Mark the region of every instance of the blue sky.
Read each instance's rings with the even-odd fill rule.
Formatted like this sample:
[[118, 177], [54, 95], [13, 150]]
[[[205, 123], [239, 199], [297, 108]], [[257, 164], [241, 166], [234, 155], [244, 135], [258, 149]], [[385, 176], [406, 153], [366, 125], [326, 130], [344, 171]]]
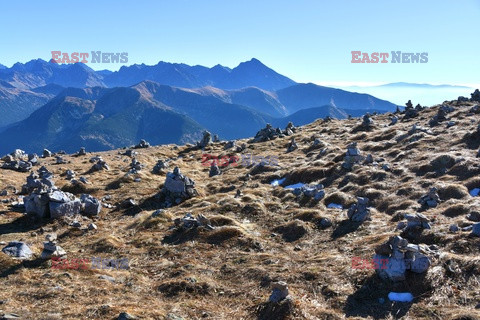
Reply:
[[[300, 82], [312, 82], [320, 84], [370, 84], [402, 81], [419, 83], [478, 84], [480, 71], [478, 59], [480, 48], [478, 20], [480, 16], [480, 0], [438, 1], [425, 0], [379, 1], [330, 1], [308, 0], [285, 1], [281, 0], [203, 1], [122, 1], [25, 1], [17, 0], [0, 3], [0, 63], [9, 67], [18, 61], [25, 62], [35, 58], [50, 59], [52, 50], [67, 52], [89, 52], [95, 50], [106, 52], [128, 52], [128, 65], [136, 63], [155, 64], [162, 61], [213, 66], [218, 63], [231, 67], [255, 57], [273, 69]], [[354, 49], [364, 52], [428, 52], [428, 64], [351, 64], [351, 53]], [[92, 69], [118, 70], [121, 64], [89, 65]]]

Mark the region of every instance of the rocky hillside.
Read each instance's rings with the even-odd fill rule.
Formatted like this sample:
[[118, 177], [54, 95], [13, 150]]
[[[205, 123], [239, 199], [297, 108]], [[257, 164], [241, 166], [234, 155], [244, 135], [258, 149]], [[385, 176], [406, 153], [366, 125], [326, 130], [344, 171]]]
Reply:
[[[281, 131], [268, 126], [251, 139], [211, 142], [208, 135], [197, 145], [169, 145], [150, 147], [144, 141], [134, 149], [92, 153], [81, 151], [74, 155], [52, 155], [46, 151], [44, 159], [25, 155], [19, 150], [2, 159], [0, 173], [0, 240], [4, 249], [0, 254], [0, 312], [26, 319], [358, 319], [478, 319], [480, 315], [480, 197], [480, 166], [478, 161], [480, 142], [480, 98], [475, 101], [452, 101], [426, 109], [408, 104], [405, 111], [343, 120], [324, 119], [301, 127], [289, 126]], [[222, 158], [217, 167], [207, 154]]]

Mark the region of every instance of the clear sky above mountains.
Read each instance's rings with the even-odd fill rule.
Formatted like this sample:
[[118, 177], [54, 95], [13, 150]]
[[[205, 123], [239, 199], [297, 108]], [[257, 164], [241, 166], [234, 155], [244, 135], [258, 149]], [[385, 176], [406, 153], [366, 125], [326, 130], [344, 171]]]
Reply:
[[[478, 85], [480, 43], [478, 39], [480, 8], [480, 0], [440, 1], [423, 0], [389, 1], [257, 1], [183, 1], [86, 1], [7, 1], [0, 3], [0, 63], [10, 67], [16, 62], [26, 62], [34, 58], [51, 59], [51, 51], [74, 52], [128, 52], [128, 66], [135, 63], [156, 64], [159, 60], [209, 66], [220, 64], [231, 67], [255, 57], [278, 72], [300, 82], [312, 82], [320, 84], [365, 84], [395, 82], [438, 83]], [[428, 52], [428, 63], [351, 64], [353, 50], [365, 52]], [[117, 70], [122, 64], [87, 64], [95, 70], [106, 69]]]

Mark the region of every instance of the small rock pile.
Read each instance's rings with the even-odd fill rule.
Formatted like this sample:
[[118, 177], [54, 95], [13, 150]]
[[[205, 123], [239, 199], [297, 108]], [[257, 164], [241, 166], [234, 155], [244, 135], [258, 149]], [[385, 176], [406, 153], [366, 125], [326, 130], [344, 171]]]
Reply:
[[45, 238], [46, 241], [44, 243], [44, 248], [41, 254], [41, 259], [49, 259], [53, 257], [61, 257], [66, 255], [66, 251], [64, 249], [57, 245], [57, 236], [54, 232], [53, 234], [47, 234]]
[[253, 140], [253, 142], [262, 142], [272, 140], [278, 138], [281, 133], [280, 129], [277, 129], [273, 128], [271, 124], [267, 123], [265, 128], [264, 128], [259, 131], [258, 131]]
[[194, 229], [200, 227], [202, 227], [209, 230], [213, 230], [215, 228], [213, 227], [212, 227], [210, 222], [204, 215], [200, 214], [199, 214], [196, 219], [191, 213], [187, 213], [183, 218], [176, 218], [174, 221], [175, 228], [177, 228], [177, 230], [187, 230]]
[[353, 142], [347, 146], [347, 150], [346, 155], [344, 159], [344, 164], [343, 162], [342, 167], [348, 170], [352, 169], [354, 164], [359, 163], [364, 160], [364, 158], [357, 147], [357, 143]]
[[480, 93], [479, 89], [477, 89], [471, 94], [471, 97], [470, 101], [473, 101], [480, 102]]
[[432, 208], [437, 206], [440, 202], [440, 198], [437, 192], [437, 188], [433, 187], [432, 186], [427, 194], [421, 197], [418, 201], [422, 206], [428, 208], [428, 207]]
[[290, 152], [294, 151], [294, 150], [298, 149], [297, 142], [296, 144], [295, 138], [292, 137], [291, 141], [290, 142], [287, 147], [287, 153]]
[[367, 129], [372, 127], [374, 123], [372, 119], [371, 118], [369, 113], [366, 113], [363, 117], [362, 123], [361, 125], [362, 127]]
[[414, 108], [412, 102], [411, 104], [411, 100], [407, 100], [409, 101], [406, 104], [405, 113], [403, 119], [408, 119], [413, 118], [418, 116], [418, 112], [417, 108]]
[[390, 117], [391, 124], [390, 122], [389, 126], [391, 126], [395, 125], [398, 121], [398, 117], [397, 116], [394, 116]]
[[225, 150], [232, 148], [236, 146], [236, 141], [234, 140], [230, 141], [229, 141], [225, 144], [224, 149]]
[[78, 214], [82, 212], [86, 214], [98, 214], [101, 209], [101, 203], [96, 199], [89, 195], [82, 195], [80, 199], [76, 198], [73, 194], [61, 191], [55, 186], [52, 179], [53, 175], [49, 172], [39, 170], [40, 180], [33, 172], [27, 179], [27, 184], [21, 188], [25, 191], [30, 191], [29, 195], [24, 197], [24, 201], [26, 212], [34, 215], [38, 218], [58, 218], [64, 216]]
[[179, 204], [184, 201], [188, 199], [198, 195], [198, 194], [195, 188], [195, 182], [186, 176], [182, 175], [179, 168], [175, 166], [173, 172], [168, 172], [166, 178], [164, 186], [159, 195], [164, 201], [163, 206], [168, 208], [175, 204]]
[[58, 155], [56, 156], [55, 157], [56, 161], [55, 164], [64, 164], [68, 163], [67, 160], [65, 160], [62, 156]]
[[151, 145], [146, 141], [147, 140], [141, 139], [139, 143], [132, 148], [136, 149], [145, 148], [149, 148]]
[[220, 175], [221, 173], [221, 171], [217, 164], [216, 163], [210, 167], [209, 177], [214, 177], [212, 176]]
[[135, 174], [139, 171], [143, 169], [146, 166], [142, 164], [134, 157], [133, 157], [131, 162], [130, 165], [130, 169], [128, 173], [131, 174]]
[[52, 152], [47, 149], [44, 149], [42, 154], [42, 158], [47, 158], [52, 156], [53, 154]]
[[94, 164], [91, 168], [90, 171], [93, 172], [104, 170], [109, 170], [109, 166], [108, 165], [100, 156], [95, 156], [97, 157], [92, 157], [90, 160], [91, 163], [95, 163]]
[[366, 206], [368, 206], [369, 199], [365, 197], [357, 197], [357, 203], [352, 205], [348, 210], [347, 215], [350, 220], [354, 222], [363, 222], [368, 219], [370, 219], [370, 209]]
[[208, 131], [204, 131], [203, 133], [203, 137], [201, 141], [197, 142], [197, 147], [202, 148], [202, 149], [211, 144], [212, 144], [212, 142], [211, 133]]
[[417, 214], [405, 214], [405, 216], [404, 216], [407, 221], [407, 223], [403, 222], [403, 221], [398, 223], [397, 228], [398, 229], [403, 230], [407, 232], [427, 229], [431, 229], [430, 222], [428, 218], [424, 215], [420, 213], [415, 213]]
[[416, 273], [422, 273], [427, 271], [431, 263], [430, 258], [425, 254], [431, 250], [419, 245], [409, 244], [407, 240], [399, 236], [393, 236], [385, 243], [377, 247], [375, 250], [374, 260], [381, 261], [382, 259], [387, 262], [385, 268], [378, 268], [376, 271], [380, 278], [384, 280], [390, 280], [395, 282], [400, 281], [404, 281], [406, 278], [406, 271], [409, 270]]
[[[31, 170], [33, 166], [38, 165], [38, 158], [36, 154], [30, 154], [26, 155], [24, 151], [17, 148], [15, 151], [5, 156], [1, 160], [5, 162], [2, 166], [3, 169], [7, 169], [16, 171], [21, 172], [27, 172]], [[24, 159], [27, 157], [29, 159]]]
[[294, 134], [296, 131], [296, 129], [292, 122], [289, 122], [286, 127], [284, 133], [286, 136], [290, 136]]
[[324, 187], [321, 183], [316, 185], [304, 185], [299, 188], [295, 188], [292, 193], [298, 197], [303, 196], [313, 198], [317, 201], [321, 200], [325, 195]]
[[161, 160], [158, 160], [154, 167], [152, 171], [155, 174], [159, 174], [163, 172], [163, 170], [164, 170], [168, 168], [168, 166], [167, 162], [160, 159]]

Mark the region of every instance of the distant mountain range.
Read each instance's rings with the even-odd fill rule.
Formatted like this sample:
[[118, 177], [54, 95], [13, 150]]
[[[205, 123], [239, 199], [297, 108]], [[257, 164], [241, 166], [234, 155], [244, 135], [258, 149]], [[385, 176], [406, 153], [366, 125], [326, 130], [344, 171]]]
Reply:
[[83, 146], [92, 151], [106, 150], [131, 145], [144, 138], [154, 145], [161, 144], [194, 142], [200, 139], [202, 131], [206, 129], [224, 139], [236, 139], [252, 136], [268, 123], [283, 127], [291, 120], [297, 125], [302, 125], [327, 116], [345, 118], [349, 114], [341, 108], [357, 108], [357, 113], [393, 111], [397, 106], [371, 96], [307, 84], [299, 84], [280, 90], [271, 92], [253, 87], [233, 90], [226, 90], [210, 87], [195, 89], [173, 87], [150, 81], [143, 81], [135, 86], [111, 88], [98, 87], [90, 88], [69, 88], [65, 89], [26, 119], [11, 126], [0, 134], [0, 153], [6, 153], [16, 148], [22, 148], [32, 152], [39, 152], [44, 148], [73, 152]]
[[119, 71], [113, 72], [107, 70], [95, 71], [86, 64], [79, 63], [71, 64], [58, 64], [52, 61], [48, 62], [41, 59], [36, 59], [23, 64], [18, 62], [10, 68], [0, 69], [0, 79], [12, 85], [17, 88], [28, 89], [51, 84], [55, 84], [65, 87], [76, 87], [81, 88], [99, 86], [108, 87], [131, 86], [145, 80], [149, 80], [167, 85], [186, 88], [195, 88], [209, 86], [225, 89], [234, 89], [252, 86], [267, 90], [275, 90], [293, 85], [295, 82], [269, 68], [256, 59], [241, 63], [233, 69], [219, 65], [210, 68], [202, 66], [191, 66], [184, 64], [161, 62], [153, 66], [142, 65], [122, 66]]
[[267, 67], [255, 58], [232, 69], [218, 65], [212, 68], [161, 62], [154, 66], [136, 65], [121, 68], [118, 72], [95, 71], [83, 64], [62, 65], [37, 59], [24, 64], [18, 63], [12, 67], [0, 70], [0, 110], [4, 115], [0, 121], [0, 153], [7, 153], [18, 147], [29, 152], [40, 152], [44, 148], [74, 152], [83, 146], [92, 151], [106, 150], [131, 145], [144, 138], [154, 145], [161, 144], [194, 142], [200, 139], [204, 130], [208, 130], [222, 139], [234, 139], [250, 137], [267, 124], [283, 127], [291, 120], [296, 125], [302, 125], [327, 116], [344, 119], [349, 115], [359, 116], [369, 112], [384, 112], [396, 110], [396, 105], [366, 94], [360, 94], [313, 84], [298, 84]]

